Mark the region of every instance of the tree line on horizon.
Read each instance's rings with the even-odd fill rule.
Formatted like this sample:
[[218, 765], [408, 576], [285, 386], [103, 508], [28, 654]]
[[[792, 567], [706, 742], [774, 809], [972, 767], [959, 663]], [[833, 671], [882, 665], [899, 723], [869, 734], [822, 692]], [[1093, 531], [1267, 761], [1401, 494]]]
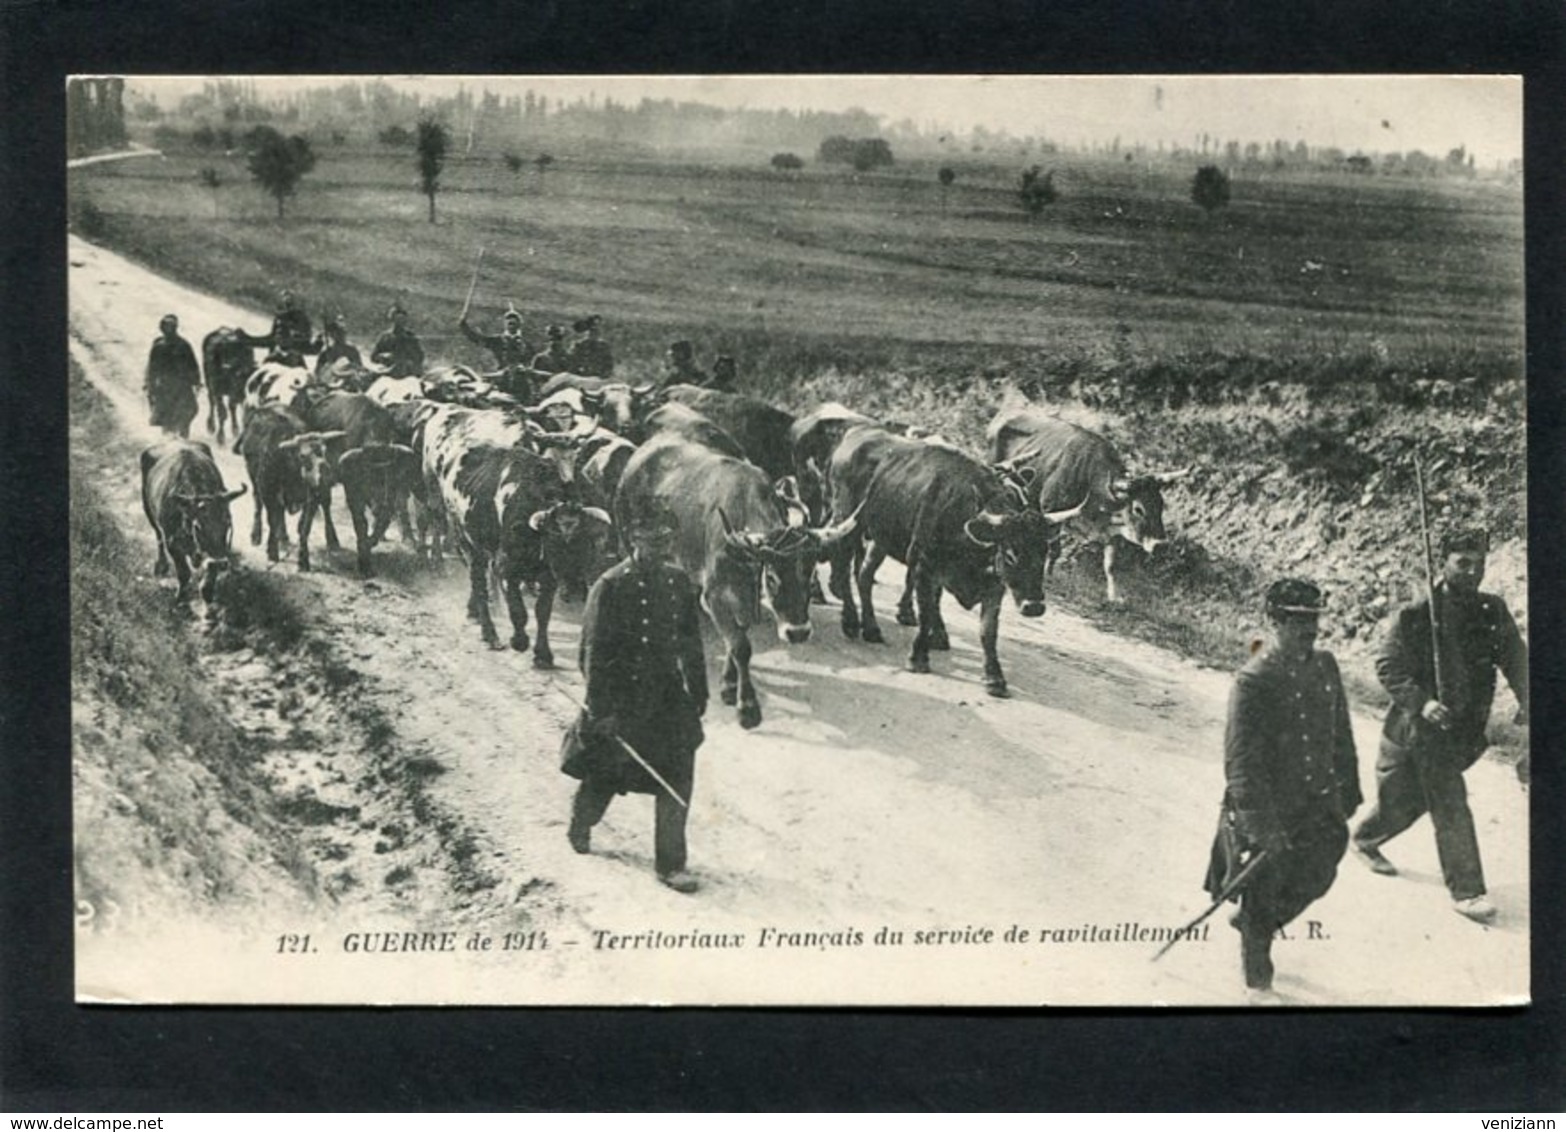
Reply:
[[[963, 132], [904, 118], [890, 123], [862, 109], [835, 111], [724, 108], [700, 102], [645, 98], [634, 103], [593, 95], [566, 101], [528, 89], [519, 94], [464, 90], [438, 98], [419, 97], [382, 80], [357, 80], [304, 88], [284, 95], [263, 96], [249, 79], [218, 79], [167, 108], [143, 92], [132, 92], [129, 109], [131, 119], [189, 133], [209, 130], [215, 148], [246, 126], [264, 123], [289, 132], [306, 131], [316, 143], [372, 142], [390, 128], [410, 134], [419, 118], [444, 120], [460, 153], [514, 151], [571, 141], [632, 147], [725, 146], [811, 152], [828, 137], [879, 138], [907, 153], [946, 159], [1031, 160], [1067, 153], [1105, 156], [1130, 162], [1215, 164], [1228, 170], [1310, 168], [1409, 176], [1476, 175], [1475, 160], [1463, 144], [1435, 156], [1418, 150], [1365, 153], [1283, 139], [1244, 142], [1200, 132], [1186, 145], [1123, 143], [1121, 138], [1070, 148], [1042, 135], [1020, 137], [979, 125]], [[1512, 162], [1508, 172], [1520, 172], [1520, 162]]]

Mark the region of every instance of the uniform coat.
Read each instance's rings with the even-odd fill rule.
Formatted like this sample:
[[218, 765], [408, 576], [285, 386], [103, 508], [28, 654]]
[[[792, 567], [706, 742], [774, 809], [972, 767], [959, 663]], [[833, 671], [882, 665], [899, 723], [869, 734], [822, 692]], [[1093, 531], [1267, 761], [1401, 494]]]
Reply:
[[188, 435], [190, 424], [198, 412], [196, 391], [202, 384], [202, 374], [191, 345], [176, 333], [172, 338], [160, 336], [151, 347], [146, 370], [145, 387], [150, 409], [150, 424], [184, 436]]
[[566, 368], [569, 372], [585, 376], [607, 378], [613, 375], [615, 363], [612, 351], [608, 343], [600, 339], [584, 339], [573, 346], [570, 356], [570, 363]]
[[582, 623], [580, 665], [587, 685], [584, 717], [568, 732], [562, 751], [562, 770], [607, 792], [666, 793], [610, 736], [592, 734], [587, 721], [614, 717], [618, 734], [687, 800], [692, 782], [695, 751], [704, 738], [700, 717], [709, 697], [700, 627], [697, 588], [684, 572], [668, 564], [625, 560], [602, 575], [590, 592]]
[[381, 335], [374, 345], [371, 356], [372, 364], [384, 367], [392, 377], [416, 376], [422, 373], [425, 359], [423, 348], [416, 334], [408, 328], [394, 326]]
[[[1394, 701], [1385, 720], [1377, 765], [1378, 802], [1354, 834], [1358, 845], [1377, 849], [1429, 811], [1436, 834], [1438, 854], [1447, 888], [1456, 901], [1486, 893], [1478, 842], [1462, 776], [1487, 747], [1486, 729], [1493, 704], [1498, 668], [1505, 676], [1524, 711], [1528, 705], [1528, 650], [1503, 599], [1485, 592], [1465, 595], [1439, 584], [1436, 591], [1442, 631], [1440, 697], [1437, 688], [1428, 597], [1397, 612], [1376, 661], [1377, 676]], [[1450, 712], [1450, 726], [1443, 731], [1420, 716], [1426, 702], [1439, 698]]]
[[529, 368], [535, 352], [520, 333], [486, 334], [473, 329], [466, 318], [459, 321], [459, 329], [467, 340], [488, 350], [493, 357], [497, 367], [506, 368], [515, 366]]
[[1317, 649], [1301, 660], [1272, 647], [1255, 657], [1240, 670], [1231, 693], [1225, 742], [1226, 790], [1223, 813], [1206, 881], [1207, 890], [1216, 898], [1242, 866], [1241, 854], [1274, 838], [1285, 837], [1288, 845], [1260, 868], [1242, 894], [1241, 926], [1268, 935], [1293, 919], [1329, 889], [1347, 844], [1346, 820], [1362, 801], [1349, 711], [1336, 661], [1331, 654]]

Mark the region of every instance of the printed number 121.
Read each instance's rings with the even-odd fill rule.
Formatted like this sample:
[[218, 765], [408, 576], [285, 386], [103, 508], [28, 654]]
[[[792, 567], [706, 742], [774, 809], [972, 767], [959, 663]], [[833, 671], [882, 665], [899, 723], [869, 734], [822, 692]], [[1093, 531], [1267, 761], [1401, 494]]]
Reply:
[[313, 952], [309, 935], [284, 934], [279, 936], [277, 950], [278, 954], [301, 954]]

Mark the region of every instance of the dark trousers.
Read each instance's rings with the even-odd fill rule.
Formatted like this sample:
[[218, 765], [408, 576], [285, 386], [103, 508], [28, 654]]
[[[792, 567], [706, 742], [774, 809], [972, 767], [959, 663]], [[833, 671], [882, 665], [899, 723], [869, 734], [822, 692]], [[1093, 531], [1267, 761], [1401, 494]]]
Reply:
[[1353, 835], [1357, 844], [1376, 849], [1407, 829], [1428, 811], [1435, 831], [1437, 849], [1444, 880], [1454, 901], [1483, 895], [1486, 890], [1478, 844], [1463, 777], [1464, 764], [1452, 753], [1436, 747], [1417, 752], [1383, 739], [1377, 764], [1377, 801]]
[[1270, 988], [1274, 971], [1269, 952], [1273, 935], [1328, 892], [1335, 879], [1337, 867], [1345, 851], [1349, 834], [1341, 819], [1323, 816], [1311, 820], [1292, 834], [1290, 847], [1260, 865], [1241, 893], [1239, 910], [1232, 921], [1242, 934], [1242, 962], [1247, 985], [1256, 988]]
[[[658, 874], [664, 876], [684, 870], [687, 859], [686, 834], [687, 810], [662, 791], [655, 795], [655, 867]], [[572, 828], [586, 831], [600, 821], [617, 792], [611, 788], [606, 789], [588, 778], [583, 779], [574, 797], [572, 812]]]

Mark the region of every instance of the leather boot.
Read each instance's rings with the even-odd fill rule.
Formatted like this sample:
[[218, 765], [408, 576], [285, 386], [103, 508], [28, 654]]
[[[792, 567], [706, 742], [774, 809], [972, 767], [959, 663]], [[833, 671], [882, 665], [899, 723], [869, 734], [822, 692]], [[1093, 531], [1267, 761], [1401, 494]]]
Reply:
[[1254, 990], [1271, 990], [1275, 967], [1270, 957], [1271, 933], [1264, 933], [1248, 927], [1242, 928], [1241, 942], [1242, 964], [1247, 988]]

